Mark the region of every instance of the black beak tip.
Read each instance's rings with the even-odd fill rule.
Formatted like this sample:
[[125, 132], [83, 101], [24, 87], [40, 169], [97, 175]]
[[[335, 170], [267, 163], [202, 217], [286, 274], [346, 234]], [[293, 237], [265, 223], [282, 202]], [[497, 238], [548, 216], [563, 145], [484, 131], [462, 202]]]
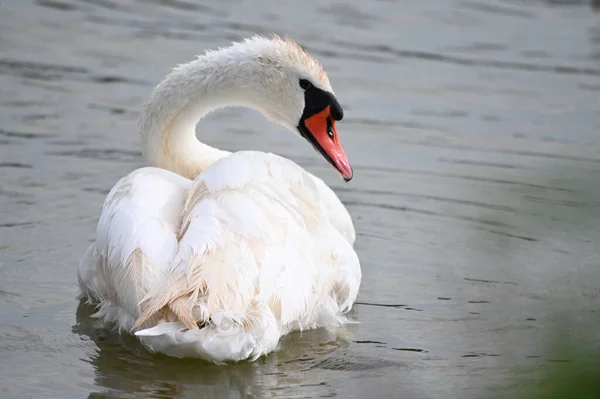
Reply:
[[351, 181], [353, 177], [353, 170], [351, 167], [351, 173], [352, 173], [350, 177], [343, 177], [343, 179], [346, 183]]

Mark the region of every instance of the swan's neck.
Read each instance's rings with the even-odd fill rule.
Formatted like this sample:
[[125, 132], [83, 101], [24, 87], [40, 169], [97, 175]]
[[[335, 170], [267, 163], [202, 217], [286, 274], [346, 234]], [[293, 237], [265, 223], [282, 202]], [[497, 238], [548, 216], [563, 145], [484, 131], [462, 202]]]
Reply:
[[170, 170], [190, 179], [194, 179], [206, 168], [214, 162], [230, 153], [210, 146], [201, 142], [196, 138], [195, 127], [200, 119], [215, 109], [230, 106], [243, 106], [261, 110], [255, 105], [258, 100], [252, 97], [254, 81], [260, 80], [261, 69], [253, 57], [244, 54], [238, 55], [222, 51], [209, 53], [190, 63], [180, 66], [174, 70], [157, 86], [143, 109], [140, 121], [140, 132], [144, 153], [148, 161], [158, 167]]

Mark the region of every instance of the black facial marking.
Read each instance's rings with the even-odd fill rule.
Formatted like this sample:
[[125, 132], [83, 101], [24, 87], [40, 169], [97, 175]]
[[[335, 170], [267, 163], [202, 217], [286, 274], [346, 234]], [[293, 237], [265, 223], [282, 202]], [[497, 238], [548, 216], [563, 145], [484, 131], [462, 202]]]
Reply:
[[299, 83], [301, 87], [305, 90], [305, 106], [301, 121], [303, 121], [316, 114], [324, 110], [328, 106], [330, 106], [331, 115], [335, 121], [340, 121], [343, 117], [343, 109], [333, 94], [329, 92], [320, 89], [316, 87], [306, 79], [301, 79]]
[[[332, 140], [334, 137], [333, 123], [332, 118], [336, 121], [342, 120], [343, 116], [343, 111], [341, 106], [333, 94], [315, 87], [312, 83], [305, 79], [301, 79], [299, 83], [301, 87], [305, 90], [305, 107], [298, 125], [298, 129], [300, 133], [313, 147], [317, 151], [335, 168], [338, 169], [331, 157], [330, 157], [305, 125], [305, 121], [312, 116], [321, 112], [329, 106], [330, 108], [331, 116], [327, 118], [327, 134]], [[349, 181], [349, 179], [344, 180]]]

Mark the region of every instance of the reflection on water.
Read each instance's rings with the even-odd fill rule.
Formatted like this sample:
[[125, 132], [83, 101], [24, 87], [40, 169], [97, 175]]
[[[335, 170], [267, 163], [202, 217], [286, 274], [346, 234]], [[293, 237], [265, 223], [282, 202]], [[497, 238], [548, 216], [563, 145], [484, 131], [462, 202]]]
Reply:
[[[0, 237], [0, 392], [2, 398], [129, 397], [427, 397], [531, 397], [571, 389], [561, 383], [578, 374], [598, 375], [597, 357], [580, 355], [596, 353], [595, 333], [598, 329], [600, 188], [600, 116], [597, 105], [600, 92], [600, 30], [597, 1], [434, 0], [426, 2], [312, 2], [266, 2], [166, 0], [27, 0], [0, 2]], [[230, 109], [218, 111], [199, 124], [199, 137], [227, 150], [262, 149], [289, 157], [324, 179], [337, 191], [355, 219], [364, 280], [352, 317], [360, 322], [347, 332], [308, 331], [284, 338], [278, 351], [259, 361], [220, 367], [197, 361], [181, 361], [148, 353], [131, 337], [119, 335], [90, 316], [91, 308], [76, 301], [76, 264], [93, 237], [101, 203], [116, 180], [144, 164], [135, 128], [141, 104], [168, 70], [201, 52], [256, 33], [288, 33], [321, 59], [347, 115], [339, 127], [345, 149], [355, 169], [355, 179], [347, 185], [307, 146], [250, 110]], [[579, 380], [578, 387], [591, 393], [594, 379]], [[554, 342], [567, 342], [566, 349], [558, 349]]]
[[77, 310], [77, 323], [73, 328], [73, 332], [94, 342], [98, 348], [88, 360], [94, 368], [96, 386], [102, 387], [102, 391], [90, 393], [90, 398], [115, 397], [120, 392], [127, 392], [125, 396], [133, 394], [137, 397], [186, 397], [190, 394], [208, 398], [223, 397], [285, 397], [291, 393], [307, 395], [329, 395], [333, 392], [328, 383], [320, 378], [318, 370], [372, 370], [387, 367], [397, 368], [400, 364], [374, 358], [363, 358], [347, 354], [348, 342], [332, 333], [323, 330], [307, 333], [294, 333], [284, 338], [278, 351], [254, 363], [244, 362], [221, 366], [198, 360], [181, 360], [149, 353], [133, 336], [117, 334], [113, 329], [90, 317], [95, 310], [81, 301]]

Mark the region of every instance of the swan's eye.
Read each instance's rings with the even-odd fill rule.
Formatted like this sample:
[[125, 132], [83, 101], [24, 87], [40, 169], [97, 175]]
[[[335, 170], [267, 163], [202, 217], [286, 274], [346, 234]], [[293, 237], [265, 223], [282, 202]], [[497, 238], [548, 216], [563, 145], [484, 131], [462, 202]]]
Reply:
[[314, 86], [312, 84], [312, 83], [306, 79], [300, 79], [299, 83], [302, 89], [307, 90]]
[[329, 137], [329, 138], [333, 139], [334, 137], [333, 123], [332, 122], [330, 117], [328, 117], [326, 121], [327, 121], [327, 133]]

